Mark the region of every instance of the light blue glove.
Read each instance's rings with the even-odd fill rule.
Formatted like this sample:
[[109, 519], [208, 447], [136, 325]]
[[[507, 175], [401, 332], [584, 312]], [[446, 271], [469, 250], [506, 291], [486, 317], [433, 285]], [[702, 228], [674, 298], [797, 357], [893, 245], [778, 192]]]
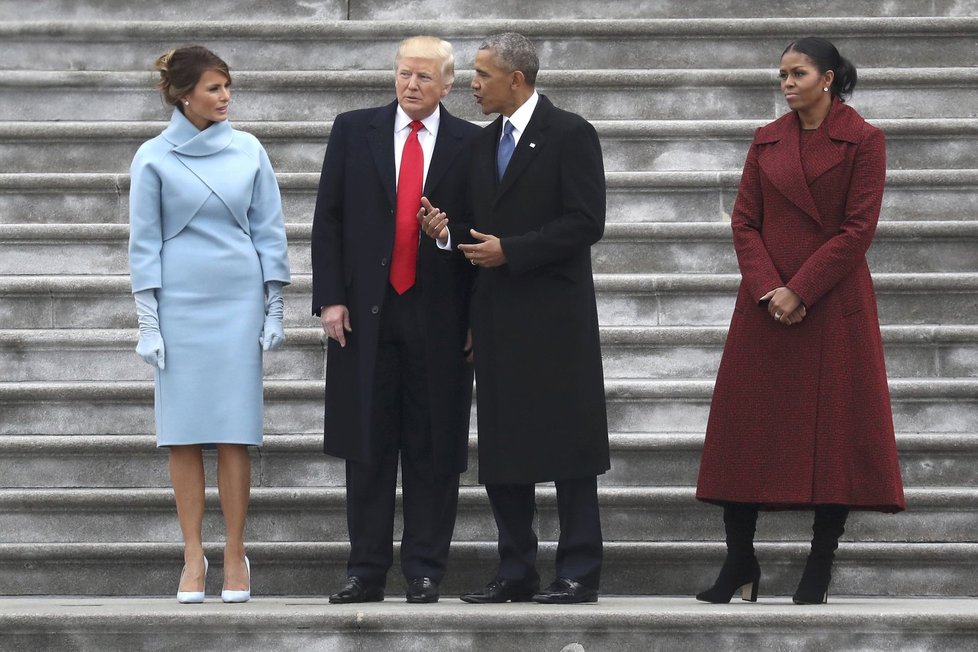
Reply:
[[136, 349], [137, 354], [148, 364], [161, 370], [165, 369], [165, 353], [163, 339], [159, 328], [158, 305], [153, 288], [134, 293], [134, 298], [136, 303], [139, 332], [139, 337]]
[[285, 342], [283, 323], [284, 303], [282, 292], [283, 283], [276, 281], [269, 281], [265, 283], [266, 297], [266, 305], [265, 309], [266, 315], [262, 335], [260, 339], [264, 351], [270, 351], [280, 348]]

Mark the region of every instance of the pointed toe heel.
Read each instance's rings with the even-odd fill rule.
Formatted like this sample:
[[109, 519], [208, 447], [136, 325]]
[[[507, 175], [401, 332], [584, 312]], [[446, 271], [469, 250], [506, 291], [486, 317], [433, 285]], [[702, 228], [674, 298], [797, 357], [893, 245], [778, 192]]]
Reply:
[[224, 603], [241, 603], [248, 602], [251, 596], [250, 585], [250, 561], [246, 555], [244, 559], [248, 575], [248, 580], [249, 588], [245, 590], [231, 590], [223, 589], [221, 596]]
[[206, 582], [206, 577], [209, 565], [206, 557], [204, 557], [204, 582], [205, 590], [197, 591], [178, 591], [176, 597], [178, 602], [182, 604], [196, 604], [203, 603], [205, 598]]

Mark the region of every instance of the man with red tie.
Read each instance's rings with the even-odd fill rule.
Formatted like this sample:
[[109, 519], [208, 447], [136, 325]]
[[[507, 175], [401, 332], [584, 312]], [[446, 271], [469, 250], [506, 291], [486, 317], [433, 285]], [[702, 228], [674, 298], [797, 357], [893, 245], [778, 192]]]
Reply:
[[340, 114], [334, 120], [323, 165], [312, 231], [313, 309], [328, 337], [324, 452], [346, 460], [347, 518], [351, 546], [345, 584], [328, 599], [333, 603], [383, 601], [387, 572], [393, 564], [393, 529], [398, 461], [401, 467], [404, 525], [399, 554], [409, 602], [437, 602], [455, 522], [459, 474], [465, 470], [473, 372], [467, 359], [468, 307], [473, 268], [459, 252], [440, 249], [432, 239], [419, 237], [422, 196], [447, 214], [464, 218], [470, 212], [468, 194], [469, 144], [481, 129], [449, 114], [439, 101], [449, 93], [455, 73], [452, 45], [437, 38], [421, 36], [403, 40], [395, 58], [395, 101], [387, 105]]

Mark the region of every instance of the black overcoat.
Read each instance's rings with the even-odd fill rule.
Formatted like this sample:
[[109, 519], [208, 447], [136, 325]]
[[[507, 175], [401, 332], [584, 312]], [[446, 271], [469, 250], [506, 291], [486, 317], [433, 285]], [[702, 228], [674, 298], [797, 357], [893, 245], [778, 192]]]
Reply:
[[[558, 109], [542, 95], [518, 144], [502, 180], [496, 181], [496, 151], [503, 119], [494, 120], [478, 137], [472, 163], [472, 192], [475, 229], [500, 237], [507, 264], [493, 268], [479, 268], [472, 303], [472, 318], [475, 352], [480, 482], [491, 484], [528, 483], [593, 476], [609, 469], [608, 433], [597, 312], [589, 248], [603, 236], [606, 205], [602, 152], [595, 129], [580, 116]], [[457, 228], [452, 231], [453, 241], [472, 240]]]
[[[375, 460], [384, 434], [372, 429], [371, 416], [379, 320], [389, 282], [389, 263], [394, 241], [396, 194], [393, 129], [397, 103], [340, 114], [334, 119], [322, 170], [312, 232], [313, 314], [319, 315], [321, 306], [341, 304], [348, 306], [352, 330], [343, 349], [331, 338], [327, 346], [324, 450], [327, 454], [365, 463]], [[467, 309], [474, 270], [459, 252], [438, 250], [434, 240], [422, 235], [419, 244], [416, 286], [421, 323], [426, 336], [427, 384], [431, 409], [431, 437], [435, 468], [446, 473], [459, 473], [467, 467], [467, 440], [471, 407], [472, 369], [462, 354], [469, 325]], [[442, 107], [437, 138], [423, 189], [426, 196], [452, 219], [469, 219], [468, 173], [472, 139], [480, 133], [479, 127], [451, 115]]]

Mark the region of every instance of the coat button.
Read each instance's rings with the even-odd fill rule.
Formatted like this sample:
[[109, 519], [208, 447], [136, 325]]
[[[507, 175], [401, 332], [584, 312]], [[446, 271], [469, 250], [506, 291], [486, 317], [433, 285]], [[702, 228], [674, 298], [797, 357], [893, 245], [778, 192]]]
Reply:
[[376, 315], [380, 312], [379, 306], [375, 305], [371, 307], [371, 313]]
[[383, 267], [387, 266], [388, 262], [388, 259], [385, 257], [384, 259], [383, 257], [380, 263], [382, 267]]

